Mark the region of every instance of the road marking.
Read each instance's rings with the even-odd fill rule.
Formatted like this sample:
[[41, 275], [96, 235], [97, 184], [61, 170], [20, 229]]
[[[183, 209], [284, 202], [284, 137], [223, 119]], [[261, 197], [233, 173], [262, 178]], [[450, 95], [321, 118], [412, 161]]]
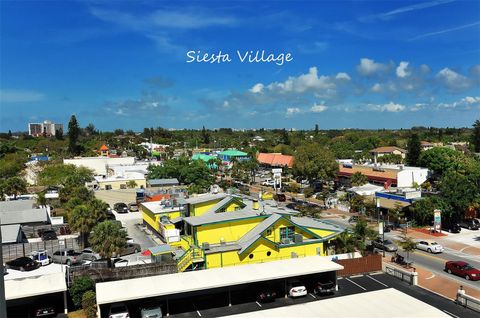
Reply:
[[436, 275], [432, 273], [433, 274], [429, 277], [425, 279], [428, 280], [429, 280], [435, 277]]
[[359, 274], [359, 275], [350, 276], [350, 278], [354, 278], [363, 277], [364, 275], [363, 274]]
[[317, 299], [317, 297], [311, 293], [308, 294], [315, 299]]
[[344, 278], [347, 280], [359, 287], [365, 291], [366, 291], [366, 289], [360, 285], [353, 281], [348, 278]]
[[459, 252], [463, 253], [464, 250], [470, 247], [471, 246], [466, 246], [468, 247], [465, 247], [459, 250]]
[[446, 260], [429, 254], [421, 253], [417, 253], [416, 255], [429, 258], [433, 259], [440, 262], [445, 263], [446, 261]]
[[344, 278], [342, 277], [338, 277], [337, 280], [342, 280]]
[[200, 312], [199, 311], [198, 309], [197, 311], [196, 311], [199, 316], [201, 317], [202, 316]]
[[443, 310], [443, 311], [451, 316], [456, 318], [460, 318], [460, 317], [453, 314], [445, 310]]
[[203, 317], [202, 316], [200, 312], [194, 303], [192, 301], [192, 304], [197, 313], [199, 317]]
[[389, 286], [372, 277], [370, 275], [366, 275], [367, 277], [386, 287], [390, 287]]
[[262, 306], [257, 300], [256, 303], [259, 307], [263, 307]]
[[381, 275], [385, 273], [383, 272], [379, 271], [381, 272], [375, 272], [368, 274], [371, 276], [377, 275]]

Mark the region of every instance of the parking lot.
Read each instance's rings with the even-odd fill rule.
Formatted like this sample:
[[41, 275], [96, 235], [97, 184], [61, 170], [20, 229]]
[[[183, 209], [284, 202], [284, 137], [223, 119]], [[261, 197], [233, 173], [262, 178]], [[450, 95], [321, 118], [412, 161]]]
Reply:
[[[171, 317], [219, 317], [243, 313], [252, 312], [322, 300], [332, 298], [385, 289], [394, 288], [413, 297], [437, 308], [449, 315], [456, 318], [463, 317], [475, 317], [476, 313], [457, 305], [451, 301], [419, 287], [410, 285], [384, 273], [372, 273], [374, 274], [350, 276], [338, 279], [338, 291], [331, 295], [320, 296], [312, 293], [310, 289], [307, 296], [294, 299], [284, 297], [284, 292], [278, 291], [275, 301], [267, 303], [259, 303], [255, 297], [258, 286], [253, 285], [231, 289], [231, 300], [232, 306], [228, 306], [229, 301], [227, 293], [222, 289], [185, 294], [177, 296], [173, 295], [169, 296], [168, 309]], [[127, 303], [131, 317], [140, 317], [140, 308], [146, 304], [154, 303], [161, 306], [165, 316], [167, 309], [167, 302], [163, 299], [144, 299]], [[105, 309], [102, 313], [102, 317], [107, 317]]]

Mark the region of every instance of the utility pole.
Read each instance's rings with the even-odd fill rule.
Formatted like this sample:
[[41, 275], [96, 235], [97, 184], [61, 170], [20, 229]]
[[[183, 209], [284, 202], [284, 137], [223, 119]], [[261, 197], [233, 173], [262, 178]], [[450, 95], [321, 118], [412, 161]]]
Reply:
[[[0, 249], [0, 275], [2, 275], [2, 277], [0, 280], [0, 317], [7, 317], [6, 305], [5, 288], [4, 280], [4, 276], [3, 253], [3, 244], [1, 244], [2, 240], [1, 231], [0, 229], [0, 244], [2, 245]], [[1, 220], [0, 223], [1, 225]]]

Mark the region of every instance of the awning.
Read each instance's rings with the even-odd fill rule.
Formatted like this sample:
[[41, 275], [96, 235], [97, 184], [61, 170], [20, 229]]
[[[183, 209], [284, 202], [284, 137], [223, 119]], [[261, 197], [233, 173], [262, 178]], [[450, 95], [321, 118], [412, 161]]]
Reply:
[[237, 285], [293, 277], [341, 270], [344, 267], [324, 257], [312, 256], [311, 257], [297, 258], [261, 263], [227, 267], [171, 274], [100, 283], [96, 284], [97, 301], [99, 305], [125, 301], [170, 295]]
[[65, 273], [55, 273], [53, 274], [47, 274], [39, 276], [30, 276], [22, 278], [12, 279], [5, 280], [5, 292], [6, 300], [10, 300], [30, 297], [66, 291], [67, 289], [65, 277]]

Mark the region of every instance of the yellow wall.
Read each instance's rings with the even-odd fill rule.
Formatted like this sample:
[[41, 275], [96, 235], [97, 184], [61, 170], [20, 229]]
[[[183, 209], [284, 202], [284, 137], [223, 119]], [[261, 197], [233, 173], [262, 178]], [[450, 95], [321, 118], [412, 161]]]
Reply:
[[[275, 250], [274, 245], [264, 241], [259, 241], [253, 249], [244, 255], [240, 256], [237, 251], [233, 251], [221, 253], [210, 254], [206, 255], [206, 268], [212, 268], [248, 264], [272, 261], [291, 258], [291, 253], [293, 252], [297, 253], [298, 257], [312, 256], [317, 255], [317, 248], [320, 248], [321, 255], [324, 255], [323, 246], [323, 242], [280, 248], [279, 250]], [[267, 256], [267, 252], [270, 252], [270, 256]], [[248, 257], [252, 254], [253, 258]]]
[[336, 232], [331, 231], [318, 229], [317, 229], [309, 228], [307, 229], [314, 233], [320, 236], [321, 237], [325, 237], [330, 235]]
[[180, 211], [176, 211], [167, 213], [161, 213], [155, 214], [148, 209], [147, 209], [143, 207], [141, 208], [143, 220], [159, 233], [160, 233], [160, 220], [162, 216], [167, 216], [170, 220], [172, 219], [180, 216]]
[[[291, 224], [291, 223], [284, 219], [280, 219], [282, 220], [276, 222], [271, 229], [272, 229], [272, 233], [271, 234], [267, 236], [265, 231], [264, 235], [266, 238], [274, 242], [278, 243], [281, 241], [280, 238], [280, 229], [286, 227], [295, 226]], [[309, 233], [307, 233], [300, 228], [296, 226], [295, 227], [295, 234], [302, 234], [304, 240], [305, 239], [309, 239], [314, 237]]]
[[198, 216], [202, 215], [216, 204], [222, 200], [220, 199], [216, 199], [211, 201], [194, 204], [191, 204], [190, 207], [190, 216]]
[[[211, 209], [216, 204], [222, 200], [220, 199], [210, 201], [201, 203], [193, 204], [190, 207], [190, 216], [199, 216], [203, 215], [207, 211]], [[230, 202], [226, 207], [225, 212], [230, 212], [234, 211], [240, 207], [236, 202]]]
[[239, 240], [243, 236], [257, 225], [264, 220], [264, 217], [256, 217], [254, 218], [234, 221], [214, 224], [205, 225], [196, 227], [196, 232], [197, 244], [200, 245], [204, 242], [207, 242], [211, 244], [219, 243], [222, 237], [226, 242], [231, 242]]
[[[110, 185], [112, 190], [117, 190], [121, 189], [121, 185], [122, 185], [126, 186], [124, 188], [128, 188], [126, 187], [128, 181], [122, 180], [124, 181], [100, 181], [98, 182], [100, 190], [101, 189], [105, 189], [107, 185]], [[135, 187], [140, 188], [142, 185], [145, 189], [146, 185], [146, 180], [144, 179], [140, 179], [138, 180], [134, 180], [138, 186]]]

